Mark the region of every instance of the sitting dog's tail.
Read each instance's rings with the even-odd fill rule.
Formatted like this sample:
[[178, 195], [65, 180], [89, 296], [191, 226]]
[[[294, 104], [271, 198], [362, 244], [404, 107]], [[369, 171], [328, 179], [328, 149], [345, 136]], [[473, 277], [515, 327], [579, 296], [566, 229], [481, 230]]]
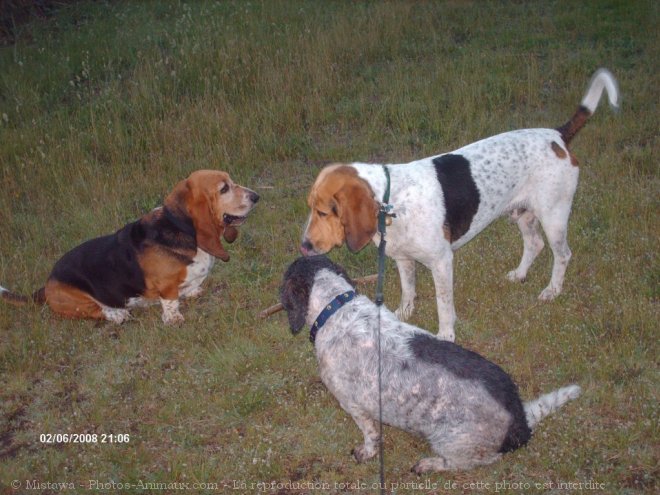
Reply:
[[31, 296], [26, 296], [15, 293], [1, 286], [0, 287], [0, 298], [10, 304], [19, 306], [24, 305], [30, 302], [33, 302], [37, 304], [44, 304], [46, 301], [45, 292], [45, 288], [43, 287], [34, 292]]
[[562, 126], [555, 129], [560, 132], [564, 142], [567, 146], [581, 128], [585, 125], [587, 120], [595, 111], [602, 95], [603, 91], [606, 89], [610, 105], [616, 112], [619, 107], [619, 91], [618, 84], [615, 78], [609, 70], [602, 68], [596, 71], [592, 77], [587, 90], [577, 110], [571, 119]]
[[530, 429], [533, 429], [542, 419], [560, 408], [565, 403], [570, 400], [577, 398], [581, 393], [581, 388], [577, 385], [571, 385], [566, 387], [560, 388], [550, 393], [541, 396], [537, 399], [524, 403], [524, 407], [527, 423]]

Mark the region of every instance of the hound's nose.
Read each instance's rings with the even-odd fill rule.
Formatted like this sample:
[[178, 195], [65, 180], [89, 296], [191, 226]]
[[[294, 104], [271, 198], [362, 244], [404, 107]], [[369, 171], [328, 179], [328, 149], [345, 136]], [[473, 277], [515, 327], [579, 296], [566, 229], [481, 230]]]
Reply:
[[309, 256], [314, 254], [314, 252], [313, 247], [311, 243], [308, 239], [304, 239], [300, 247], [300, 251], [303, 255], [304, 256]]
[[249, 197], [250, 201], [256, 204], [259, 201], [260, 197], [256, 192], [252, 191], [251, 190]]

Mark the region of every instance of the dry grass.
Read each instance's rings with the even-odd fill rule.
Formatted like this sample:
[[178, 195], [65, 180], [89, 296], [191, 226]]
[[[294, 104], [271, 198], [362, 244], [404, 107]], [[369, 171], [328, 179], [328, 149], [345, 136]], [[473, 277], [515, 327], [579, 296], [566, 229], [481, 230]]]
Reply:
[[[339, 482], [378, 482], [377, 462], [357, 466], [347, 452], [361, 440], [358, 430], [320, 383], [312, 350], [305, 337], [291, 338], [283, 314], [262, 323], [254, 315], [276, 301], [280, 275], [294, 257], [306, 214], [305, 193], [321, 166], [332, 160], [400, 162], [445, 151], [494, 133], [521, 127], [560, 125], [571, 115], [594, 68], [606, 65], [618, 76], [623, 96], [622, 113], [613, 116], [604, 105], [575, 141], [574, 151], [583, 165], [568, 236], [573, 256], [562, 297], [548, 305], [535, 300], [549, 278], [551, 258], [546, 251], [536, 262], [525, 285], [508, 284], [503, 275], [516, 264], [522, 247], [517, 229], [501, 220], [456, 254], [455, 267], [458, 342], [489, 357], [512, 374], [526, 399], [572, 381], [581, 384], [585, 395], [542, 423], [529, 445], [493, 465], [467, 472], [415, 477], [408, 469], [430, 450], [424, 442], [394, 429], [386, 428], [386, 480], [401, 484], [396, 493], [507, 493], [558, 492], [557, 482], [603, 483], [602, 493], [654, 493], [658, 475], [658, 190], [658, 7], [652, 1], [386, 3], [292, 2], [84, 2], [63, 7], [54, 17], [21, 27], [16, 45], [0, 48], [0, 283], [26, 293], [42, 284], [57, 257], [87, 238], [110, 232], [158, 204], [170, 187], [194, 168], [227, 169], [237, 181], [260, 191], [263, 199], [231, 249], [233, 260], [214, 269], [206, 295], [184, 307], [185, 324], [179, 328], [163, 328], [157, 308], [138, 312], [135, 319], [120, 327], [57, 319], [46, 309], [0, 307], [0, 491], [12, 494], [11, 481], [74, 482], [82, 492], [89, 483], [218, 483], [218, 490], [190, 489], [202, 493], [256, 493], [258, 482], [327, 483], [332, 488], [301, 493], [341, 492]], [[41, 433], [130, 433], [129, 444], [42, 444]], [[435, 304], [430, 276], [421, 272], [415, 325], [436, 329]], [[375, 250], [371, 246], [355, 257], [340, 249], [331, 255], [356, 277], [375, 271]], [[387, 272], [386, 305], [398, 305], [398, 280], [392, 263]], [[554, 483], [553, 490], [536, 489], [534, 483]], [[289, 487], [265, 492], [294, 493]]]

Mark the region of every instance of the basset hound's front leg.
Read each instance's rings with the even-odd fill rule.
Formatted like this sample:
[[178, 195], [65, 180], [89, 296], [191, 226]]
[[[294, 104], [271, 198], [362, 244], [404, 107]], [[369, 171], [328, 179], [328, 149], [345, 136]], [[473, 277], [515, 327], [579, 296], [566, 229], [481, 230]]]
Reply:
[[179, 309], [179, 299], [168, 299], [160, 298], [160, 302], [163, 310], [162, 317], [162, 321], [167, 325], [173, 325], [180, 324], [184, 322], [184, 318]]

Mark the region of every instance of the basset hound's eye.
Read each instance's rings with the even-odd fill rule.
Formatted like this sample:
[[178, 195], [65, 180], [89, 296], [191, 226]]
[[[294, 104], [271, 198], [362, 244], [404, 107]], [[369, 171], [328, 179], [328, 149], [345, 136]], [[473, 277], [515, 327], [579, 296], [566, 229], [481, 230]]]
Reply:
[[226, 182], [220, 190], [220, 194], [224, 194], [228, 192], [230, 188], [229, 184], [227, 183]]
[[322, 218], [327, 216], [327, 213], [323, 212], [319, 210], [317, 210], [317, 212], [318, 216]]

